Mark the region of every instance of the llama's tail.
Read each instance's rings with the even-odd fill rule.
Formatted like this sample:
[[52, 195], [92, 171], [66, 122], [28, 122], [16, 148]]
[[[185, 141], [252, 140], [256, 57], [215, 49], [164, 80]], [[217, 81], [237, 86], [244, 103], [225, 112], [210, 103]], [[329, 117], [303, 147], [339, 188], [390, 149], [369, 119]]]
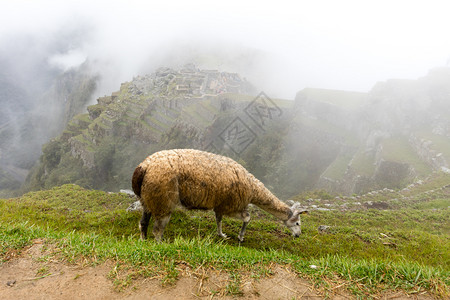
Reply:
[[146, 171], [144, 168], [139, 165], [135, 170], [132, 177], [132, 188], [136, 196], [140, 197], [141, 195], [141, 190], [142, 184]]

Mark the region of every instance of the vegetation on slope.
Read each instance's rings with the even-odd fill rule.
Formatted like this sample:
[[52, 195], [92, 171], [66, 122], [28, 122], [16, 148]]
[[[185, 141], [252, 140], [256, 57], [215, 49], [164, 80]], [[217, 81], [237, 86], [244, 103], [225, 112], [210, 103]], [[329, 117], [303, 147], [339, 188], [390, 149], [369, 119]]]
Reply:
[[383, 159], [402, 163], [406, 163], [413, 167], [414, 169], [422, 178], [431, 173], [431, 167], [418, 157], [417, 153], [413, 150], [406, 137], [391, 137], [383, 140], [382, 145], [383, 149], [382, 154]]
[[[141, 214], [126, 212], [126, 208], [133, 200], [126, 195], [84, 189], [75, 185], [65, 185], [44, 191], [29, 193], [19, 198], [0, 200], [0, 258], [3, 262], [38, 238], [43, 239], [49, 244], [54, 245], [51, 257], [72, 262], [85, 259], [93, 263], [100, 263], [108, 259], [115, 261], [115, 270], [111, 276], [119, 287], [132, 284], [134, 278], [161, 275], [165, 284], [174, 283], [180, 275], [178, 266], [187, 265], [194, 269], [200, 267], [221, 269], [229, 274], [229, 294], [240, 294], [241, 283], [240, 274], [250, 274], [256, 278], [270, 274], [273, 263], [285, 265], [300, 276], [312, 279], [325, 293], [332, 293], [334, 288], [343, 287], [356, 295], [372, 297], [390, 290], [402, 289], [409, 293], [421, 293], [425, 291], [444, 298], [449, 296], [450, 274], [450, 229], [448, 221], [450, 217], [450, 177], [441, 175], [417, 188], [400, 192], [408, 197], [394, 202], [399, 204], [391, 210], [314, 210], [302, 218], [303, 235], [295, 240], [286, 228], [271, 216], [256, 208], [252, 209], [253, 218], [248, 228], [245, 242], [239, 243], [237, 238], [241, 222], [224, 219], [224, 231], [230, 238], [226, 240], [217, 237], [213, 213], [198, 211], [181, 211], [174, 213], [165, 233], [165, 240], [159, 244], [152, 239], [140, 241], [137, 225]], [[318, 233], [317, 227], [324, 224], [331, 226], [331, 232], [324, 234]], [[333, 199], [329, 195], [321, 193], [326, 199]]]

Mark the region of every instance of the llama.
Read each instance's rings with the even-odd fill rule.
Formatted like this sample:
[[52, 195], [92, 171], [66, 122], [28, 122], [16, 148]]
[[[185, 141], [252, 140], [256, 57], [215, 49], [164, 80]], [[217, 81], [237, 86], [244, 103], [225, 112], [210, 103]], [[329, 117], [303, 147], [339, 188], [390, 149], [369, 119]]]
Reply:
[[143, 207], [143, 213], [139, 225], [142, 240], [146, 239], [150, 216], [154, 217], [153, 233], [156, 240], [161, 241], [164, 230], [170, 219], [171, 214], [175, 208], [181, 206], [188, 209], [214, 210], [216, 218], [218, 235], [226, 239], [226, 235], [222, 232], [222, 221], [223, 215], [240, 219], [244, 221], [237, 239], [243, 241], [246, 228], [250, 220], [248, 205], [253, 204], [270, 213], [282, 221], [297, 238], [301, 233], [301, 225], [300, 214], [308, 212], [300, 208], [298, 203], [290, 207], [275, 196], [257, 179], [242, 166], [230, 158], [202, 151], [190, 149], [163, 150], [147, 157], [135, 170], [132, 179], [132, 187], [134, 192], [138, 197]]

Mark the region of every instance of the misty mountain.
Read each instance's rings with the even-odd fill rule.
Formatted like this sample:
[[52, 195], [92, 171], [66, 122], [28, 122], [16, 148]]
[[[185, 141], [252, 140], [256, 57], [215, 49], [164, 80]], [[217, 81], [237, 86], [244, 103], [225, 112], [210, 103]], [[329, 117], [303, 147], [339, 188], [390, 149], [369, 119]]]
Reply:
[[374, 187], [400, 187], [417, 177], [424, 177], [433, 171], [442, 171], [449, 172], [450, 152], [450, 68], [441, 68], [430, 71], [428, 75], [417, 80], [402, 80], [398, 79], [377, 83], [371, 91], [364, 97], [363, 104], [353, 113], [342, 119], [346, 123], [340, 126], [350, 130], [351, 136], [356, 142], [350, 150], [342, 150], [333, 162], [321, 176], [319, 185], [330, 190], [346, 193], [353, 192], [360, 193]]
[[45, 188], [65, 183], [76, 183], [86, 187], [110, 190], [129, 188], [131, 175], [136, 165], [148, 155], [161, 149], [178, 148], [196, 148], [227, 155], [239, 161], [280, 196], [289, 197], [305, 189], [324, 188], [333, 192], [345, 194], [359, 193], [382, 187], [399, 188], [417, 178], [428, 176], [431, 172], [441, 170], [448, 171], [450, 158], [449, 113], [449, 93], [450, 73], [448, 69], [433, 70], [426, 77], [416, 80], [390, 80], [376, 84], [369, 93], [306, 88], [297, 94], [295, 101], [272, 99], [264, 93], [255, 93], [255, 89], [238, 74], [209, 70], [200, 70], [191, 64], [181, 69], [161, 68], [149, 75], [135, 77], [132, 81], [123, 83], [118, 91], [97, 100], [98, 104], [87, 107], [88, 113], [74, 116], [60, 136], [44, 145], [39, 165], [34, 168], [28, 179], [28, 188]]
[[89, 69], [88, 65], [84, 64], [78, 68], [59, 73], [50, 68], [41, 69], [43, 76], [47, 78], [38, 84], [32, 84], [34, 78], [29, 78], [25, 81], [8, 73], [8, 67], [0, 68], [0, 105], [2, 109], [0, 115], [0, 189], [13, 189], [19, 187], [27, 175], [28, 171], [35, 163], [41, 154], [41, 147], [45, 142], [61, 133], [69, 120], [86, 109], [87, 104], [91, 97], [96, 85], [96, 78]]
[[91, 36], [87, 23], [80, 24], [69, 23], [53, 28], [51, 33], [42, 31], [37, 34], [22, 32], [10, 32], [1, 35], [0, 42], [0, 189], [13, 189], [18, 187], [25, 179], [29, 170], [36, 162], [42, 153], [41, 148], [43, 144], [60, 133], [73, 116], [84, 111], [88, 101], [92, 100], [92, 93], [95, 88], [98, 77], [84, 57], [79, 57], [77, 62], [73, 60], [73, 50], [81, 47]]

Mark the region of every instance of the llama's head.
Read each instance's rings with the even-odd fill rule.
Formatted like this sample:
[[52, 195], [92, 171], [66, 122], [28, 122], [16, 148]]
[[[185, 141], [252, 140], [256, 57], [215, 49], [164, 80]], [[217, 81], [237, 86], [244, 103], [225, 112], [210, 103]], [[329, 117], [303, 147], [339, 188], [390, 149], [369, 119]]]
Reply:
[[307, 210], [302, 208], [298, 202], [295, 202], [290, 208], [290, 215], [288, 220], [284, 221], [285, 225], [291, 230], [293, 236], [298, 237], [301, 233], [301, 220], [300, 216], [301, 214], [305, 214], [308, 212]]

